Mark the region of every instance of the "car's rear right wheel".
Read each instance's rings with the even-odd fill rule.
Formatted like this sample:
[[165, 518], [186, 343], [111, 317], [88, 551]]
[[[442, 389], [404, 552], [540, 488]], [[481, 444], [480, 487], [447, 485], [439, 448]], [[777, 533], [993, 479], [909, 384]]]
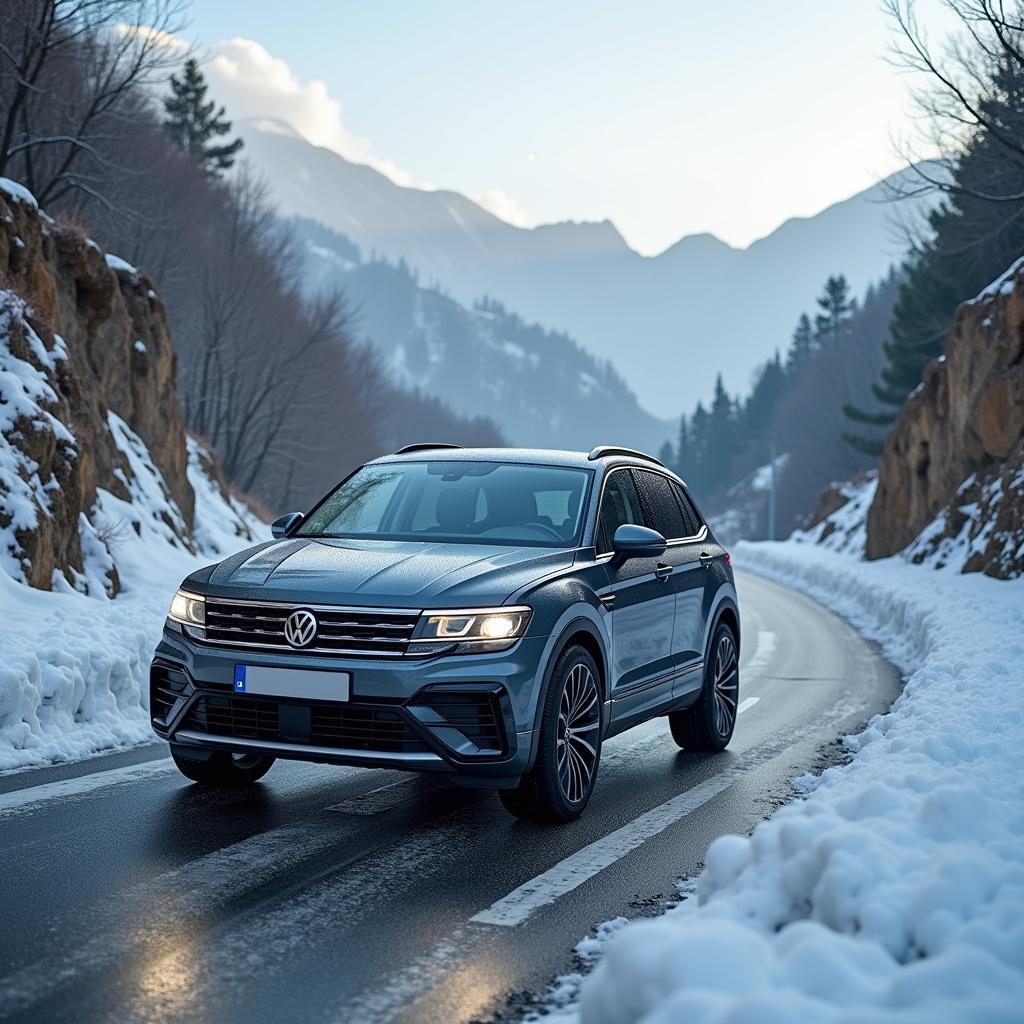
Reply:
[[593, 658], [582, 646], [570, 646], [558, 657], [546, 696], [541, 723], [538, 752], [534, 767], [524, 775], [516, 789], [499, 791], [504, 806], [514, 815], [526, 819], [564, 823], [575, 818], [584, 810], [592, 792], [600, 759], [601, 743], [601, 693], [598, 670]]
[[210, 752], [208, 758], [202, 759], [198, 752], [183, 749], [171, 744], [171, 755], [180, 772], [191, 780], [201, 785], [231, 788], [243, 787], [255, 783], [268, 772], [276, 759], [271, 756], [221, 751]]
[[737, 717], [739, 684], [737, 644], [732, 630], [724, 623], [719, 623], [713, 636], [705, 669], [704, 683], [699, 699], [688, 708], [672, 712], [668, 716], [672, 736], [680, 747], [690, 751], [720, 751], [725, 749], [731, 739]]

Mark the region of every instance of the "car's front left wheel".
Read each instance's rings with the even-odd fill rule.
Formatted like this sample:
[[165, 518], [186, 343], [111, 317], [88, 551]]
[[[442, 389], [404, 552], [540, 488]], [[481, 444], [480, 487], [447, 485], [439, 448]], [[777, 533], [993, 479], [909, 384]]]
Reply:
[[191, 780], [202, 785], [219, 787], [236, 788], [253, 784], [267, 773], [275, 761], [275, 757], [222, 751], [212, 751], [206, 759], [202, 759], [192, 752], [171, 744], [171, 755], [180, 772]]
[[521, 818], [553, 822], [565, 822], [574, 819], [583, 811], [591, 796], [600, 759], [601, 745], [601, 693], [598, 670], [593, 658], [585, 648], [573, 645], [558, 657], [546, 696], [541, 722], [538, 751], [534, 767], [525, 774], [516, 789], [499, 791], [506, 810]]

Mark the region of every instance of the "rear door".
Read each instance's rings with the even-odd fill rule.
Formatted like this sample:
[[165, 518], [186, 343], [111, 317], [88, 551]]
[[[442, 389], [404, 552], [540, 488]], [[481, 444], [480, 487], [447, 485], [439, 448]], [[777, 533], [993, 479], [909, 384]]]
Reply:
[[663, 474], [646, 470], [633, 470], [649, 524], [666, 538], [668, 545], [657, 566], [663, 575], [667, 567], [669, 573], [666, 584], [674, 595], [675, 607], [672, 648], [676, 669], [684, 669], [700, 661], [703, 642], [702, 613], [704, 576], [693, 536], [696, 532], [678, 497], [675, 482]]
[[677, 677], [673, 695], [677, 697], [701, 687], [703, 673], [697, 668], [702, 668], [703, 648], [709, 610], [713, 595], [710, 584], [709, 561], [701, 556], [707, 554], [707, 531], [701, 515], [683, 487], [672, 480], [672, 488], [683, 514], [687, 535], [674, 544], [680, 563], [686, 566], [686, 585], [680, 587], [677, 597], [676, 612], [676, 635], [682, 648], [683, 665], [694, 669]]
[[[641, 718], [646, 710], [670, 698], [674, 663], [672, 649], [675, 603], [672, 588], [657, 570], [660, 558], [631, 558], [616, 568], [608, 563], [609, 585], [599, 596], [609, 609], [612, 643], [610, 691], [613, 721], [620, 724], [632, 717]], [[597, 542], [598, 556], [611, 556], [614, 531], [624, 523], [647, 525], [643, 506], [631, 471], [623, 466], [606, 475], [599, 512]]]

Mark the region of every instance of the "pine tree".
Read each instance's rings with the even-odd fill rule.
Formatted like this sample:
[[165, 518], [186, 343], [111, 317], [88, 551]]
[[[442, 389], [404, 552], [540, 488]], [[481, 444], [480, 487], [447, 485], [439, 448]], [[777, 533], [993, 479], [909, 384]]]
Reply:
[[838, 347], [846, 334], [846, 326], [856, 307], [856, 302], [850, 296], [848, 283], [844, 275], [829, 276], [825, 284], [823, 294], [816, 300], [820, 311], [815, 317], [815, 340], [819, 347]]
[[780, 353], [777, 350], [775, 356], [761, 368], [749, 396], [743, 406], [740, 421], [740, 428], [746, 440], [758, 439], [770, 433], [776, 409], [785, 392], [786, 386], [786, 372], [782, 364]]
[[786, 370], [791, 374], [796, 374], [806, 365], [816, 348], [814, 333], [810, 319], [806, 313], [802, 313], [793, 332], [791, 344], [787, 355]]
[[681, 471], [689, 486], [700, 495], [712, 489], [709, 485], [708, 458], [710, 446], [710, 414], [699, 400], [690, 420], [689, 431], [689, 442], [687, 450], [681, 458]]
[[734, 402], [725, 389], [720, 372], [716, 378], [714, 394], [709, 415], [709, 435], [706, 456], [706, 473], [708, 490], [714, 492], [728, 479], [733, 460], [737, 453], [738, 441]]
[[686, 415], [684, 413], [680, 418], [679, 430], [676, 447], [676, 467], [678, 472], [682, 475], [687, 462], [691, 441], [689, 429]]
[[671, 441], [666, 440], [659, 449], [658, 457], [664, 466], [671, 468], [675, 465], [675, 452]]
[[174, 142], [189, 153], [211, 176], [218, 176], [233, 166], [236, 156], [243, 146], [243, 140], [239, 138], [220, 144], [213, 144], [213, 140], [223, 137], [231, 131], [231, 122], [226, 119], [224, 106], [217, 109], [215, 101], [205, 99], [208, 87], [195, 57], [186, 61], [182, 78], [171, 75], [170, 84], [172, 94], [164, 99], [164, 106], [167, 117], [162, 124]]

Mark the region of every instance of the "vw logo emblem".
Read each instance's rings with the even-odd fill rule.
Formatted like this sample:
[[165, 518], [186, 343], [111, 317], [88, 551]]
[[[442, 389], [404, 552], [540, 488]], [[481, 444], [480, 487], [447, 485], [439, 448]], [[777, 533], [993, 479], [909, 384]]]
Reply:
[[305, 647], [313, 641], [316, 635], [318, 624], [316, 617], [309, 610], [296, 610], [289, 615], [285, 622], [284, 630], [285, 638], [291, 646], [298, 648]]

